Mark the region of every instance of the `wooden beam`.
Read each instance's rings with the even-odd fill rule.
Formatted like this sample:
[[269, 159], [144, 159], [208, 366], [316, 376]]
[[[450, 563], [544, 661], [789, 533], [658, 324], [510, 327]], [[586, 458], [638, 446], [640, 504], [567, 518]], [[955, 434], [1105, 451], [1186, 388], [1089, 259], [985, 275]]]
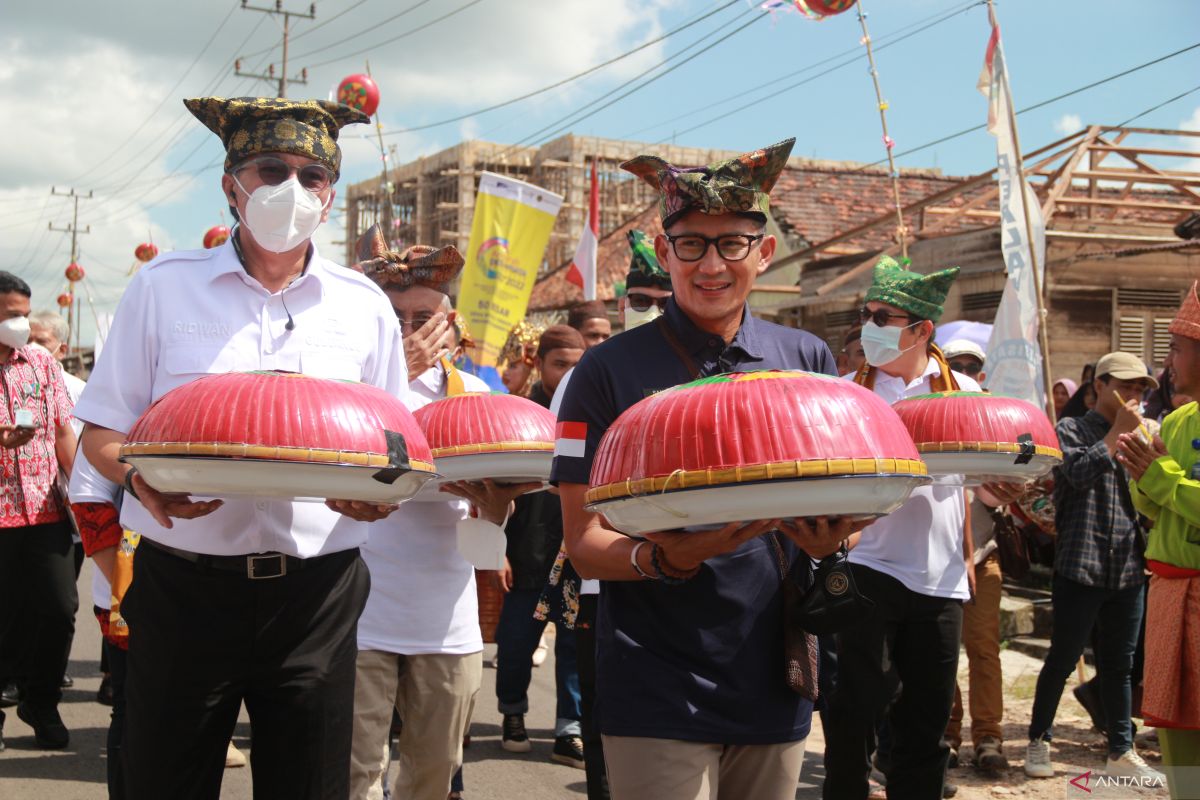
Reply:
[[927, 213], [944, 215], [949, 214], [971, 217], [982, 218], [1000, 218], [1001, 212], [993, 210], [983, 209], [966, 209], [959, 207], [947, 207], [931, 206], [924, 209]]
[[1183, 241], [1176, 237], [1170, 236], [1158, 236], [1120, 233], [1116, 232], [1109, 233], [1061, 230], [1046, 230], [1047, 238], [1091, 240], [1131, 241], [1157, 243], [1178, 242]]
[[790, 285], [764, 284], [760, 285], [756, 284], [751, 287], [751, 292], [772, 292], [794, 294], [802, 294], [803, 290], [800, 286]]
[[1175, 176], [1164, 174], [1155, 174], [1155, 172], [1144, 172], [1137, 170], [1121, 170], [1112, 169], [1099, 171], [1085, 170], [1077, 171], [1073, 177], [1081, 179], [1098, 180], [1108, 180], [1122, 183], [1132, 180], [1138, 183], [1172, 185], [1185, 192], [1192, 193], [1183, 187], [1191, 185], [1200, 185], [1200, 174], [1194, 174], [1190, 176]]
[[1147, 155], [1188, 158], [1197, 158], [1197, 151], [1192, 151], [1134, 146], [1130, 145], [1104, 144], [1096, 144], [1091, 146], [1091, 150], [1118, 153], [1130, 152]]
[[1177, 204], [1161, 202], [1126, 200], [1116, 199], [1073, 197], [1064, 197], [1059, 200], [1059, 204], [1106, 206], [1172, 211], [1200, 211], [1200, 205]]
[[[1142, 160], [1126, 153], [1120, 153], [1119, 155], [1133, 163], [1140, 168], [1150, 172], [1160, 177], [1167, 177], [1162, 171]], [[1200, 201], [1200, 192], [1187, 188], [1183, 183], [1171, 184], [1180, 192], [1189, 195]], [[1196, 175], [1196, 183], [1200, 185], [1200, 175]], [[1098, 141], [1102, 143], [1107, 143], [1102, 138]], [[1180, 178], [1181, 181], [1186, 181], [1186, 178]]]

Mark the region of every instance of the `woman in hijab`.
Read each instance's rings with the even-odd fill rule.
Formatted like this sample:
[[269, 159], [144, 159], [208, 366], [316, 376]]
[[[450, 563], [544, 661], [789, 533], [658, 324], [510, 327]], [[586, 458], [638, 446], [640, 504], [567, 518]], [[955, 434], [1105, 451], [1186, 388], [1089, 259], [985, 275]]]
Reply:
[[1052, 389], [1052, 395], [1055, 411], [1056, 419], [1062, 418], [1064, 408], [1077, 390], [1077, 384], [1071, 379], [1063, 378], [1054, 383]]

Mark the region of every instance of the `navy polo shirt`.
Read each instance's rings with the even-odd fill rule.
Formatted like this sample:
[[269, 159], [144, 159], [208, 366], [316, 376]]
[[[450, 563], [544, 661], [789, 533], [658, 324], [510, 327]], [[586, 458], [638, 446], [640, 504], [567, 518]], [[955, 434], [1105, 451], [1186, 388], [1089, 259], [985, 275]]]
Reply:
[[[799, 740], [809, 734], [812, 704], [787, 687], [784, 669], [782, 581], [770, 535], [750, 540], [735, 551], [706, 561], [698, 575], [679, 586], [650, 581], [602, 581], [597, 626], [597, 716], [602, 734], [659, 738], [726, 744], [773, 744]], [[689, 381], [691, 376], [656, 324], [644, 324], [587, 351], [567, 384], [558, 420], [586, 424], [586, 445], [583, 457], [555, 456], [552, 481], [588, 484], [594, 452], [603, 433], [624, 410], [653, 393]], [[696, 326], [671, 299], [664, 317], [703, 375], [762, 369], [798, 369], [835, 375], [835, 363], [827, 344], [812, 334], [753, 318], [746, 307], [741, 327], [730, 344]], [[808, 562], [786, 537], [778, 536], [790, 560], [807, 567]]]

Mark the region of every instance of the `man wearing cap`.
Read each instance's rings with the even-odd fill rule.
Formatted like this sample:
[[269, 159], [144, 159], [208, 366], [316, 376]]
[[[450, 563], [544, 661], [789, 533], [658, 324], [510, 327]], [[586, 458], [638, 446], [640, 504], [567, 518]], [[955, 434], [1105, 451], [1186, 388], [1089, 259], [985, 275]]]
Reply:
[[[1123, 433], [1119, 438], [1118, 458], [1133, 480], [1133, 501], [1140, 512], [1154, 520], [1146, 551], [1147, 566], [1152, 574], [1146, 612], [1145, 672], [1142, 711], [1148, 724], [1157, 728], [1172, 798], [1200, 797], [1200, 465], [1200, 408], [1193, 401], [1171, 413], [1162, 424], [1161, 436], [1148, 443], [1138, 432]], [[1200, 297], [1194, 282], [1169, 330], [1171, 337], [1166, 364], [1177, 392], [1200, 397]]]
[[342, 798], [348, 795], [358, 617], [366, 600], [370, 577], [357, 551], [367, 538], [367, 524], [392, 512], [392, 507], [330, 499], [324, 504], [248, 497], [202, 500], [160, 493], [116, 457], [125, 434], [142, 412], [168, 391], [210, 374], [247, 370], [282, 370], [369, 383], [402, 398], [408, 388], [397, 319], [384, 293], [368, 278], [323, 259], [310, 239], [333, 203], [341, 156], [336, 140], [340, 127], [369, 118], [337, 103], [262, 98], [201, 98], [184, 101], [188, 109], [223, 140], [227, 153], [221, 188], [239, 225], [226, 243], [216, 249], [171, 253], [139, 271], [123, 294], [105, 350], [74, 413], [86, 423], [83, 452], [101, 474], [127, 488], [121, 522], [142, 534], [132, 583], [121, 607], [131, 631], [128, 665], [126, 738], [122, 750], [129, 798], [218, 798], [227, 745], [243, 700], [251, 718], [256, 794], [294, 798]]
[[[362, 554], [371, 576], [371, 590], [359, 621], [350, 799], [382, 798], [381, 774], [387, 766], [393, 708], [403, 722], [397, 755], [398, 771], [390, 796], [410, 800], [446, 800], [452, 777], [462, 761], [462, 743], [482, 676], [482, 642], [478, 620], [474, 569], [457, 553], [456, 524], [467, 516], [468, 504], [444, 493], [441, 500], [413, 501], [401, 513], [372, 524]], [[401, 326], [411, 382], [406, 404], [413, 410], [436, 400], [468, 392], [488, 392], [481, 379], [455, 369], [447, 354], [455, 347], [454, 323], [447, 292], [464, 263], [456, 249], [415, 246], [399, 253], [387, 250], [379, 227], [373, 225], [358, 244], [359, 268], [384, 290]], [[505, 508], [490, 521], [501, 523]]]
[[[850, 554], [854, 578], [861, 592], [875, 602], [874, 612], [864, 623], [838, 633], [838, 681], [828, 715], [825, 796], [828, 800], [860, 800], [868, 795], [869, 747], [878, 719], [886, 714], [893, 744], [879, 763], [886, 775], [888, 797], [910, 800], [941, 799], [949, 750], [943, 739], [953, 700], [962, 625], [962, 603], [970, 597], [969, 540], [965, 532], [967, 512], [962, 486], [937, 483], [915, 489], [903, 506], [865, 528]], [[980, 390], [974, 379], [952, 371], [942, 351], [933, 342], [934, 325], [941, 317], [946, 296], [959, 272], [957, 267], [920, 275], [885, 255], [877, 264], [860, 315], [865, 362], [853, 378], [891, 403], [930, 391]]]
[[[974, 765], [983, 771], [1007, 770], [1008, 762], [1002, 751], [1003, 689], [1000, 654], [999, 615], [1003, 578], [997, 553], [996, 532], [997, 518], [1004, 513], [1002, 501], [982, 486], [968, 491], [975, 591], [973, 601], [963, 607], [962, 639], [969, 663], [969, 701]], [[952, 371], [967, 376], [981, 384], [985, 381], [985, 353], [979, 345], [968, 339], [954, 339], [943, 345], [943, 352]], [[952, 748], [951, 763], [955, 763], [962, 741], [963, 701], [956, 681], [953, 709], [945, 737]]]
[[1107, 725], [1108, 755], [1104, 770], [1108, 775], [1162, 780], [1162, 775], [1149, 767], [1133, 749], [1131, 672], [1143, 615], [1145, 582], [1144, 534], [1128, 488], [1128, 477], [1115, 458], [1120, 435], [1138, 430], [1142, 423], [1138, 406], [1146, 390], [1158, 385], [1139, 358], [1128, 353], [1115, 352], [1102, 356], [1095, 369], [1096, 406], [1083, 416], [1062, 419], [1056, 426], [1064, 461], [1055, 471], [1056, 541], [1052, 594], [1054, 622], [1050, 648], [1038, 678], [1029, 729], [1024, 770], [1030, 777], [1053, 777], [1050, 755], [1051, 729], [1063, 689], [1096, 625], [1099, 639], [1096, 664]]
[[587, 351], [572, 377], [559, 412], [560, 428], [580, 435], [560, 440], [552, 475], [561, 492], [567, 549], [580, 576], [602, 580], [596, 636], [598, 718], [613, 798], [706, 798], [714, 796], [781, 800], [794, 796], [811, 719], [812, 702], [788, 688], [783, 651], [783, 581], [777, 553], [783, 553], [792, 576], [811, 570], [811, 559], [832, 555], [852, 531], [848, 521], [785, 522], [766, 520], [730, 524], [720, 529], [650, 533], [641, 543], [618, 533], [582, 505], [599, 439], [621, 412], [652, 393], [704, 376], [739, 370], [800, 369], [832, 374], [835, 366], [827, 345], [809, 333], [766, 323], [750, 315], [746, 301], [756, 276], [768, 267], [777, 243], [764, 229], [771, 191], [795, 141], [791, 140], [703, 168], [679, 169], [656, 157], [642, 155], [622, 166], [658, 190], [665, 233], [655, 238], [656, 258], [670, 275], [673, 292], [661, 317]]

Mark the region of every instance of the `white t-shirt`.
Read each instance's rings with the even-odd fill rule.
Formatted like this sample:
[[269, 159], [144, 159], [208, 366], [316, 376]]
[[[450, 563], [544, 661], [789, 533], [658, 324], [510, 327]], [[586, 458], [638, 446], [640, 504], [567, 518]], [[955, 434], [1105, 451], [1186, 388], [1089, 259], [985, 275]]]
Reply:
[[[80, 447], [76, 454], [68, 491], [69, 500], [73, 503], [114, 503], [119, 487], [100, 474], [88, 461]], [[105, 609], [110, 609], [112, 593], [110, 585], [99, 568], [94, 568], [93, 572], [92, 587], [92, 597], [93, 605]]]
[[[408, 502], [386, 519], [370, 524], [367, 543], [360, 550], [371, 574], [371, 591], [358, 624], [358, 649], [375, 650], [406, 655], [433, 654], [467, 654], [482, 651], [483, 645], [479, 623], [474, 569], [457, 551], [456, 523], [467, 515], [468, 503], [453, 498], [445, 502]], [[445, 373], [435, 366], [410, 383], [406, 402], [412, 410], [445, 396]], [[480, 379], [467, 373], [461, 373], [467, 391], [489, 392], [489, 387]]]
[[[139, 270], [124, 291], [103, 350], [74, 413], [79, 419], [115, 431], [128, 432], [140, 415], [166, 392], [210, 374], [254, 370], [285, 370], [323, 378], [362, 381], [403, 398], [408, 382], [398, 323], [386, 295], [368, 277], [323, 259], [315, 248], [304, 273], [283, 290], [271, 292], [245, 271], [230, 241], [212, 250], [170, 252]], [[162, 528], [132, 496], [122, 506], [122, 524], [154, 541], [191, 552], [218, 555], [242, 555], [275, 551], [306, 558], [357, 548], [367, 537], [367, 525], [328, 509], [324, 503], [244, 496], [227, 498], [215, 512], [193, 520], [173, 519], [173, 528]]]
[[[936, 481], [930, 485], [917, 488], [900, 508], [863, 529], [858, 545], [849, 554], [850, 561], [894, 577], [912, 591], [924, 595], [965, 600], [969, 598], [963, 539], [965, 516], [964, 491], [962, 486]], [[903, 398], [931, 393], [930, 377], [939, 373], [938, 363], [931, 358], [922, 376], [910, 383], [877, 370], [874, 391], [891, 404]], [[981, 391], [978, 383], [963, 374], [953, 373], [962, 391]]]

